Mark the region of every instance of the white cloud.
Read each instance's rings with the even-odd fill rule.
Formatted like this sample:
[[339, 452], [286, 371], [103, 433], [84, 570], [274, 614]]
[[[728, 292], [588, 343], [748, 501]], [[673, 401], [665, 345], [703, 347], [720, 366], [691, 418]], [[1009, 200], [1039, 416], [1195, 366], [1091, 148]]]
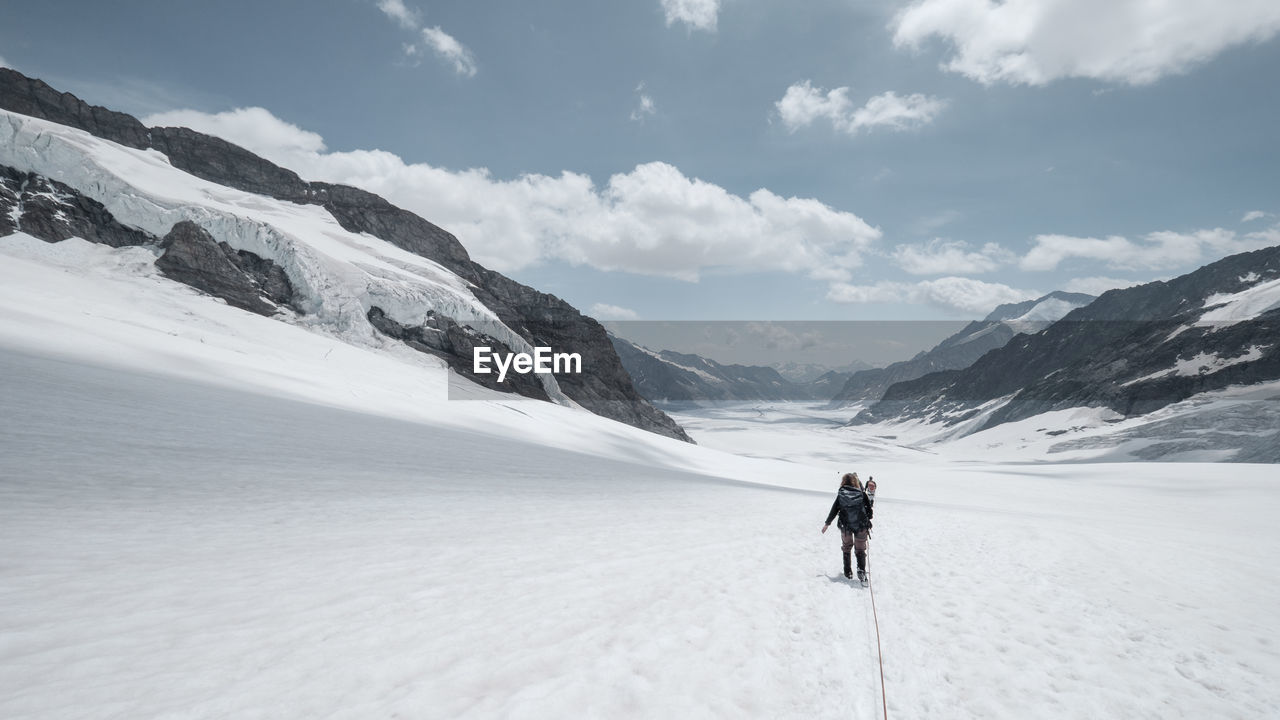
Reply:
[[249, 107], [213, 114], [190, 110], [169, 111], [145, 116], [140, 120], [149, 127], [165, 126], [189, 128], [226, 139], [264, 157], [292, 157], [323, 152], [327, 147], [319, 134], [301, 129], [276, 117], [262, 107]]
[[819, 119], [831, 119], [833, 123], [839, 122], [849, 115], [852, 107], [852, 102], [848, 97], [849, 87], [842, 87], [829, 91], [824, 95], [821, 88], [813, 88], [809, 80], [789, 86], [783, 98], [774, 104], [785, 126], [792, 131], [809, 125]]
[[969, 316], [975, 315], [984, 316], [1001, 304], [1019, 302], [1043, 296], [1039, 291], [1018, 289], [999, 283], [990, 283], [964, 277], [944, 277], [915, 283], [883, 281], [871, 285], [833, 284], [827, 296], [832, 301], [848, 303], [878, 303], [899, 304], [903, 303], [929, 305], [953, 314]]
[[900, 96], [891, 91], [872, 97], [861, 107], [855, 109], [848, 96], [849, 88], [843, 87], [828, 91], [814, 87], [806, 80], [790, 86], [775, 107], [787, 129], [792, 132], [822, 119], [829, 120], [836, 130], [852, 135], [869, 128], [886, 127], [896, 130], [908, 130], [931, 123], [946, 105], [946, 101], [930, 96], [919, 94]]
[[735, 272], [786, 271], [832, 281], [845, 280], [882, 233], [852, 213], [836, 210], [814, 199], [785, 198], [762, 188], [743, 198], [711, 183], [688, 177], [669, 164], [654, 161], [614, 175], [600, 188], [586, 175], [566, 171], [557, 176], [530, 174], [510, 180], [494, 179], [486, 169], [452, 171], [420, 163], [409, 164], [389, 151], [325, 152], [321, 137], [280, 120], [259, 107], [212, 115], [188, 109], [142, 119], [147, 124], [179, 124], [226, 138], [310, 179], [349, 184], [369, 190], [454, 232], [479, 262], [505, 272], [552, 258], [597, 268], [694, 280], [708, 270]]
[[1098, 296], [1111, 289], [1121, 289], [1139, 285], [1152, 280], [1136, 280], [1124, 279], [1101, 276], [1074, 278], [1065, 284], [1062, 289], [1068, 292], [1075, 292]]
[[1014, 260], [1014, 254], [996, 243], [987, 243], [977, 250], [971, 250], [967, 243], [940, 239], [935, 239], [923, 245], [901, 245], [893, 251], [892, 256], [906, 272], [916, 275], [974, 274], [988, 272]]
[[1244, 236], [1244, 242], [1248, 244], [1245, 249], [1250, 249], [1268, 247], [1280, 245], [1280, 225], [1275, 225], [1264, 230], [1249, 233]]
[[[378, 0], [377, 5], [380, 10], [404, 29], [418, 32], [425, 46], [434, 51], [437, 56], [450, 63], [458, 75], [473, 77], [477, 72], [477, 64], [470, 50], [439, 26], [421, 27], [421, 20], [418, 11], [407, 7], [403, 0]], [[415, 43], [405, 43], [402, 47], [405, 56], [413, 60], [415, 66], [422, 49]]]
[[1242, 218], [1240, 222], [1242, 223], [1246, 223], [1261, 219], [1264, 219], [1272, 216], [1272, 214], [1267, 212], [1255, 210], [1246, 213]]
[[651, 96], [644, 92], [645, 86], [643, 82], [636, 87], [635, 91], [638, 95], [637, 106], [631, 113], [630, 118], [633, 121], [642, 122], [648, 116], [653, 116], [656, 112], [656, 106]]
[[945, 101], [937, 98], [917, 93], [901, 97], [897, 96], [892, 90], [869, 99], [865, 105], [854, 112], [850, 119], [848, 132], [852, 132], [856, 129], [883, 126], [898, 130], [910, 129], [931, 123], [935, 117], [946, 105]]
[[634, 310], [609, 304], [601, 303], [592, 304], [588, 314], [597, 320], [603, 321], [607, 320], [624, 321], [636, 320], [640, 317]]
[[687, 24], [690, 28], [712, 32], [717, 29], [717, 20], [720, 7], [720, 0], [661, 0], [661, 5], [665, 16], [667, 27], [679, 22]]
[[452, 63], [455, 71], [460, 75], [471, 77], [476, 74], [477, 68], [473, 55], [469, 50], [453, 37], [437, 26], [422, 29], [421, 33], [424, 40], [440, 57]]
[[417, 11], [408, 8], [402, 0], [378, 0], [377, 6], [382, 12], [395, 21], [403, 28], [409, 30], [416, 30], [419, 25], [419, 17]]
[[986, 84], [999, 83], [1042, 85], [1059, 78], [1078, 77], [1136, 85], [1150, 83], [1166, 75], [1180, 73], [1211, 58], [1227, 48], [1244, 43], [1265, 41], [1280, 32], [1280, 3], [1272, 0], [1013, 0], [919, 0], [899, 13], [891, 23], [896, 46], [915, 47], [933, 35], [949, 42], [954, 51], [943, 67]]
[[1165, 231], [1149, 233], [1136, 242], [1120, 236], [1101, 238], [1084, 238], [1053, 234], [1036, 236], [1034, 246], [1019, 262], [1021, 269], [1032, 271], [1052, 270], [1067, 259], [1076, 258], [1101, 262], [1108, 268], [1124, 270], [1170, 270], [1200, 264], [1207, 256], [1215, 258], [1268, 246], [1275, 243], [1274, 230], [1242, 235], [1220, 228], [1185, 233]]

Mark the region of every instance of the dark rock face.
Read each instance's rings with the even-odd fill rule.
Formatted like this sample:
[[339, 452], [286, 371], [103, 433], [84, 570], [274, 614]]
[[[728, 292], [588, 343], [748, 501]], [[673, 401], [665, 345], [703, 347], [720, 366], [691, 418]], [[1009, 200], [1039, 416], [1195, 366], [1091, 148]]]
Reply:
[[1109, 292], [1034, 335], [1020, 335], [963, 370], [935, 373], [889, 387], [880, 401], [854, 419], [856, 423], [898, 418], [926, 418], [952, 424], [977, 417], [985, 403], [1008, 397], [981, 425], [982, 429], [1048, 411], [1076, 407], [1106, 407], [1126, 416], [1142, 415], [1206, 391], [1280, 379], [1280, 308], [1232, 325], [1195, 325], [1210, 295], [1234, 293], [1280, 277], [1280, 246], [1229, 257], [1172, 280]]
[[238, 146], [219, 138], [196, 132], [186, 128], [158, 127], [149, 130], [150, 147], [165, 154], [173, 166], [207, 180], [244, 191], [299, 203], [314, 203], [309, 185], [293, 172], [275, 165]]
[[433, 259], [466, 279], [475, 280], [471, 260], [462, 245], [450, 233], [384, 200], [380, 196], [352, 187], [302, 180], [298, 175], [225, 140], [184, 128], [147, 128], [130, 115], [87, 104], [71, 94], [58, 92], [42, 81], [0, 67], [0, 108], [81, 129], [102, 138], [140, 149], [154, 149], [165, 154], [173, 166], [203, 179], [244, 191], [297, 203], [323, 205], [345, 229], [355, 232], [367, 232], [411, 252]]
[[11, 69], [0, 67], [0, 108], [84, 130], [94, 135], [137, 149], [145, 149], [149, 146], [148, 129], [132, 116], [85, 103], [72, 94], [57, 91], [38, 79], [29, 78]]
[[395, 206], [379, 196], [353, 187], [315, 182], [310, 184], [316, 198], [345, 229], [354, 232], [366, 232], [414, 254], [434, 260], [466, 280], [473, 282], [481, 282], [480, 266], [474, 264], [460, 242], [448, 232], [408, 211]]
[[[1076, 293], [1054, 292], [1037, 299], [1024, 302], [1000, 305], [981, 321], [975, 321], [926, 352], [919, 353], [912, 359], [891, 364], [885, 367], [861, 371], [853, 374], [832, 401], [832, 406], [839, 407], [861, 402], [875, 402], [881, 399], [889, 388], [896, 383], [912, 381], [932, 373], [969, 367], [986, 353], [1007, 344], [1019, 331], [1006, 322], [1021, 317], [1043, 301], [1054, 299], [1078, 305], [1085, 305], [1094, 300], [1093, 296]], [[1045, 322], [1036, 329], [1049, 324]]]
[[480, 286], [472, 290], [478, 298], [497, 315], [502, 322], [525, 338], [532, 345], [552, 348], [557, 352], [577, 352], [582, 358], [582, 373], [557, 375], [556, 379], [565, 394], [592, 412], [659, 434], [688, 442], [693, 442], [678, 424], [643, 398], [635, 389], [604, 328], [594, 319], [582, 315], [567, 303], [552, 295], [539, 292], [478, 265], [473, 265], [480, 279]]
[[[636, 393], [603, 328], [558, 298], [538, 292], [474, 263], [454, 235], [374, 194], [356, 188], [320, 182], [306, 182], [293, 173], [228, 142], [184, 128], [147, 128], [130, 116], [86, 104], [69, 93], [60, 93], [39, 80], [28, 78], [12, 70], [0, 69], [0, 108], [64, 124], [125, 145], [141, 149], [153, 148], [167, 155], [172, 165], [200, 178], [226, 186], [287, 201], [324, 206], [347, 231], [367, 233], [436, 262], [473, 284], [476, 296], [533, 346], [551, 346], [555, 351], [579, 353], [583, 359], [583, 374], [559, 379], [566, 394], [591, 412], [667, 436], [689, 441], [682, 428]], [[259, 307], [240, 288], [232, 294], [238, 301]]]
[[157, 267], [168, 277], [225, 300], [230, 305], [269, 317], [278, 312], [279, 306], [291, 304], [292, 287], [281, 269], [273, 263], [246, 251], [236, 251], [225, 243], [219, 243], [204, 229], [190, 221], [176, 223], [160, 243], [165, 252], [156, 260]]
[[58, 242], [75, 236], [88, 241], [118, 247], [152, 244], [157, 240], [147, 233], [122, 225], [98, 202], [57, 181], [0, 165], [0, 236], [22, 231], [47, 242]]
[[423, 324], [419, 326], [405, 326], [388, 317], [381, 308], [373, 307], [367, 313], [368, 320], [379, 332], [403, 342], [417, 350], [444, 359], [452, 370], [485, 387], [503, 392], [514, 392], [523, 396], [546, 401], [550, 399], [540, 381], [533, 375], [511, 373], [499, 384], [496, 374], [475, 374], [472, 362], [474, 348], [487, 346], [495, 353], [509, 354], [513, 351], [508, 345], [476, 329], [459, 325], [454, 319], [429, 311]]
[[[1180, 332], [1171, 340], [1165, 340], [1192, 318], [1187, 314], [1166, 322], [1124, 323], [1105, 322], [1117, 326], [1105, 334], [1117, 336], [1103, 352], [1080, 358], [1061, 371], [1036, 380], [1019, 389], [1013, 400], [993, 413], [986, 426], [1022, 419], [1052, 409], [1086, 406], [1105, 406], [1125, 416], [1143, 415], [1197, 394], [1236, 385], [1247, 385], [1280, 378], [1280, 349], [1274, 346], [1280, 338], [1280, 311], [1272, 311], [1250, 321], [1223, 327], [1196, 327]], [[1224, 363], [1248, 358], [1258, 354], [1256, 359], [1230, 364], [1212, 372], [1164, 373], [1179, 364], [1213, 356]]]
[[[260, 295], [277, 306], [287, 307], [301, 314], [301, 308], [296, 304], [293, 286], [283, 269], [272, 261], [245, 250], [238, 250], [228, 256], [232, 261], [258, 288]], [[233, 251], [226, 243], [219, 243], [220, 248], [225, 252]]]

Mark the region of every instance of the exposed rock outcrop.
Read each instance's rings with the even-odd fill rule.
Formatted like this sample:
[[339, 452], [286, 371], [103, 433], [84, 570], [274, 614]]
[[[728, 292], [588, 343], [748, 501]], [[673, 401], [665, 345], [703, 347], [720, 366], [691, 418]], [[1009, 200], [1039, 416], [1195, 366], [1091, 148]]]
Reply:
[[35, 174], [22, 172], [0, 164], [0, 237], [19, 231], [49, 242], [58, 242], [75, 236], [89, 241], [119, 247], [152, 244], [157, 239], [144, 232], [121, 224], [98, 202], [59, 182]]
[[291, 303], [293, 294], [291, 285], [281, 269], [273, 263], [246, 251], [236, 251], [225, 243], [219, 243], [204, 229], [190, 221], [176, 223], [159, 244], [165, 251], [156, 261], [156, 266], [168, 277], [223, 299], [230, 305], [269, 317]]
[[379, 332], [405, 343], [416, 350], [442, 358], [452, 370], [478, 384], [502, 392], [514, 392], [523, 396], [546, 401], [550, 399], [541, 383], [532, 375], [512, 373], [500, 384], [495, 373], [475, 373], [472, 362], [474, 348], [489, 347], [494, 353], [511, 354], [513, 350], [503, 342], [476, 329], [458, 324], [454, 319], [429, 311], [423, 323], [417, 326], [404, 325], [387, 316], [381, 308], [373, 307], [368, 312], [368, 320]]

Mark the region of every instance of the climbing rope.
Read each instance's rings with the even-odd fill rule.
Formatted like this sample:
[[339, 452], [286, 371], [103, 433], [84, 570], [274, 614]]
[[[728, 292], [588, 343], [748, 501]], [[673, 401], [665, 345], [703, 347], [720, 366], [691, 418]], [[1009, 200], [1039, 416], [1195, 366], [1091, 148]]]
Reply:
[[884, 715], [884, 720], [887, 720], [887, 699], [885, 689], [883, 662], [883, 657], [875, 602], [874, 587], [869, 568], [870, 562], [869, 546], [866, 563], [868, 583], [872, 604], [874, 622], [876, 631], [877, 649], [879, 663], [881, 684], [882, 707]]

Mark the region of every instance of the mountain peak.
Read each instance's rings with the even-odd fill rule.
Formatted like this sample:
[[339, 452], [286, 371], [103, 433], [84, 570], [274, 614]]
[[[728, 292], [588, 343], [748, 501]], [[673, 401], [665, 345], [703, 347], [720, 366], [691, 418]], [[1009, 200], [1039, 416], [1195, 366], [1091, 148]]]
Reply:
[[[1068, 310], [1087, 305], [1097, 298], [1089, 294], [1060, 291], [1054, 291], [1035, 299], [1016, 303], [1009, 303], [998, 306], [984, 318], [984, 322], [995, 322], [1025, 319], [1059, 319], [1066, 311], [1059, 314], [1055, 317], [1048, 317], [1049, 312], [1036, 313], [1037, 309], [1049, 311], [1053, 308], [1069, 306]], [[1027, 315], [1042, 314], [1047, 316], [1032, 318]]]

